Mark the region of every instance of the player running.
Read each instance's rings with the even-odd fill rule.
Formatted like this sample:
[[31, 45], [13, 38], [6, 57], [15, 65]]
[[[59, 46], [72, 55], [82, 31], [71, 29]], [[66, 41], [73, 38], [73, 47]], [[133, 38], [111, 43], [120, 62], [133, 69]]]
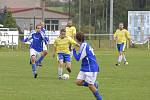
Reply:
[[129, 32], [125, 29], [124, 30], [124, 25], [121, 21], [121, 23], [119, 23], [119, 27], [116, 31], [114, 35], [114, 39], [116, 42], [119, 55], [118, 58], [118, 63], [117, 61], [116, 66], [120, 65], [120, 64], [123, 58], [125, 66], [127, 63], [128, 65], [128, 63], [125, 56], [125, 50], [127, 39], [130, 41], [131, 41]]
[[43, 50], [43, 41], [47, 41], [46, 37], [44, 37], [42, 32], [41, 29], [41, 25], [36, 25], [36, 32], [31, 35], [31, 37], [29, 37], [22, 41], [25, 42], [26, 42], [32, 39], [32, 41], [30, 45], [30, 57], [32, 64], [32, 71], [35, 79], [36, 77], [37, 79], [37, 73], [36, 68], [37, 70], [37, 65], [41, 57], [38, 59], [36, 58], [41, 55], [42, 57], [41, 53]]
[[58, 78], [61, 79], [62, 79], [63, 68], [63, 64], [64, 62], [66, 63], [66, 67], [69, 73], [71, 73], [71, 65], [70, 52], [69, 47], [70, 43], [72, 45], [79, 45], [75, 42], [77, 41], [75, 41], [71, 38], [66, 36], [66, 32], [65, 29], [61, 29], [59, 37], [54, 41], [53, 58], [54, 57], [56, 52], [58, 56], [58, 65], [59, 63], [58, 68]]
[[41, 31], [42, 34], [43, 32], [42, 36], [45, 37], [46, 40], [43, 41], [43, 48], [42, 55], [37, 62], [38, 66], [42, 66], [41, 62], [42, 62], [46, 55], [48, 54], [47, 48], [46, 44], [47, 46], [49, 39], [46, 35], [45, 31], [46, 31], [44, 27], [45, 23], [44, 25], [44, 22], [40, 22], [41, 28], [42, 33]]
[[78, 86], [82, 86], [89, 87], [89, 88], [92, 92], [96, 99], [97, 100], [102, 100], [102, 98], [99, 93], [98, 90], [98, 83], [96, 81], [97, 74], [99, 71], [99, 65], [97, 64], [96, 57], [94, 53], [93, 48], [87, 43], [86, 43], [84, 39], [85, 39], [84, 34], [82, 33], [77, 33], [76, 36], [77, 41], [80, 45], [80, 49], [77, 55], [76, 50], [77, 49], [73, 49], [73, 54], [74, 58], [78, 61], [80, 60], [82, 61], [80, 71], [77, 77], [76, 83]]

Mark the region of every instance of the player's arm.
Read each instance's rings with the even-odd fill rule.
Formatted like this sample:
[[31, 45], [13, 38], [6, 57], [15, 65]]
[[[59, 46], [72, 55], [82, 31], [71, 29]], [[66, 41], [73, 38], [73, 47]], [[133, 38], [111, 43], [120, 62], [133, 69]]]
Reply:
[[46, 45], [47, 43], [48, 45], [49, 39], [43, 31], [40, 32], [40, 33]]
[[86, 44], [82, 44], [84, 45], [81, 45], [80, 49], [78, 55], [75, 48], [74, 50], [73, 48], [73, 54], [74, 58], [78, 61], [82, 59], [86, 56]]
[[49, 40], [48, 36], [46, 36], [46, 31], [43, 27], [41, 30], [42, 35], [41, 33], [43, 39], [44, 39], [45, 44], [48, 44]]
[[114, 34], [114, 40], [117, 41], [117, 30]]
[[126, 34], [126, 38], [129, 40], [131, 40], [130, 34], [126, 29], [126, 33], [124, 34]]
[[28, 37], [22, 40], [22, 42], [26, 42], [31, 40], [32, 38], [32, 36], [30, 34]]
[[127, 40], [128, 39], [131, 46], [135, 45], [134, 44], [133, 40], [131, 38], [130, 34], [126, 29], [126, 34], [125, 32], [126, 36]]
[[70, 41], [70, 43], [71, 45], [79, 47], [80, 45], [73, 39], [69, 37], [68, 37]]

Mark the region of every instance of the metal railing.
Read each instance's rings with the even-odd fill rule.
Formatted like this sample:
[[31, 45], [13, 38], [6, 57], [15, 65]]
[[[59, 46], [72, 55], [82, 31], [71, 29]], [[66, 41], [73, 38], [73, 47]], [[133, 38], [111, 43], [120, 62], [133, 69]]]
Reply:
[[[114, 40], [113, 40], [109, 38], [114, 36], [113, 35], [105, 34], [86, 34], [85, 37], [86, 37], [86, 41], [92, 45], [94, 49], [95, 47], [95, 49], [102, 48], [116, 48], [116, 44]], [[11, 48], [12, 52], [15, 49], [25, 49], [21, 47], [25, 46], [23, 47], [28, 47], [29, 44], [25, 44], [21, 42], [23, 41], [21, 41], [24, 37], [24, 35], [22, 34], [18, 34], [20, 35], [6, 35], [4, 36], [0, 35], [0, 46], [3, 47], [7, 48]], [[150, 49], [150, 38], [146, 38], [145, 40], [146, 41], [142, 43], [144, 44], [137, 44], [135, 41], [135, 47], [137, 46], [138, 48], [138, 45], [140, 49], [141, 47], [144, 48]], [[52, 37], [56, 37], [55, 38], [59, 35], [48, 35], [49, 39], [52, 40]], [[52, 43], [51, 42], [48, 46], [48, 50], [51, 47]], [[127, 44], [128, 49], [130, 47], [128, 43]], [[4, 38], [5, 36], [5, 40]]]

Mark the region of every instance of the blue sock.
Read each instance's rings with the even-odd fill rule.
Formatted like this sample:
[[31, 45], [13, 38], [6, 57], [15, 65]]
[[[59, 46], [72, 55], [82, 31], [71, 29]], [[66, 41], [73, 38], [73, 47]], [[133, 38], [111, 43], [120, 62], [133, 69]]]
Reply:
[[36, 64], [40, 64], [44, 58], [46, 56], [41, 56], [36, 63]]
[[[88, 87], [88, 83], [87, 82], [83, 82], [83, 86]], [[98, 83], [96, 82], [95, 81], [94, 85], [98, 90]]]
[[98, 91], [97, 91], [93, 92], [93, 93], [97, 100], [102, 100], [102, 97], [100, 96]]
[[97, 81], [94, 83], [94, 85], [96, 88], [97, 90], [99, 86], [99, 85]]
[[36, 72], [36, 64], [32, 64], [32, 69], [34, 75]]
[[87, 82], [83, 82], [83, 86], [88, 87], [88, 83]]

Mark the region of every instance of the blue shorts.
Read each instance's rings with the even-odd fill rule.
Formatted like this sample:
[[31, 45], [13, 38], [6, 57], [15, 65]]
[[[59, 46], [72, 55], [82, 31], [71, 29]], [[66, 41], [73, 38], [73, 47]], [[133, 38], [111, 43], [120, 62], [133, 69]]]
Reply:
[[120, 52], [124, 51], [125, 45], [124, 43], [120, 44], [117, 44], [117, 48], [119, 52]]
[[71, 62], [71, 59], [70, 54], [60, 53], [58, 53], [58, 60], [63, 60], [63, 62]]

